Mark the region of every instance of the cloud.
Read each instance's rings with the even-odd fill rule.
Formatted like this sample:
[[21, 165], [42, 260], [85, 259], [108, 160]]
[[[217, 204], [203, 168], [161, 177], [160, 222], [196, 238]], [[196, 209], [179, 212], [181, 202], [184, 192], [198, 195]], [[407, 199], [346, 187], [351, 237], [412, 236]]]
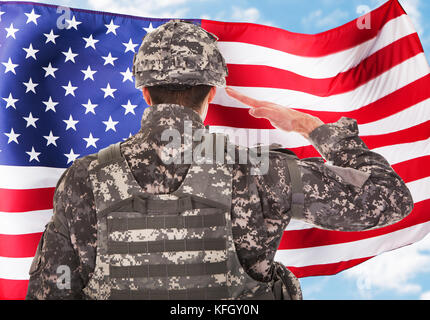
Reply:
[[325, 28], [336, 27], [342, 24], [343, 21], [349, 17], [349, 13], [346, 11], [338, 8], [326, 15], [324, 15], [322, 10], [320, 9], [311, 12], [306, 16], [302, 20], [302, 25], [306, 28], [310, 29], [310, 27]]
[[253, 23], [258, 21], [260, 17], [260, 11], [254, 7], [252, 7], [245, 9], [234, 6], [233, 5], [232, 10], [231, 18], [236, 21], [241, 22], [253, 22]]
[[384, 291], [390, 291], [397, 294], [422, 294], [428, 298], [429, 293], [422, 293], [422, 285], [415, 279], [421, 274], [430, 272], [430, 234], [426, 238], [412, 245], [408, 246], [380, 255], [344, 272], [343, 276], [356, 281], [356, 286], [360, 294], [364, 298], [369, 299]]
[[420, 296], [420, 300], [430, 300], [430, 291], [429, 291], [422, 293]]

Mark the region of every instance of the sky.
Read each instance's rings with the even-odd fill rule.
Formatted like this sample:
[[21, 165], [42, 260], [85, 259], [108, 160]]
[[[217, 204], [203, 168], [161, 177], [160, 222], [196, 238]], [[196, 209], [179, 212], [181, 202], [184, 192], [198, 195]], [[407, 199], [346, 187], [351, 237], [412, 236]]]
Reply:
[[[295, 32], [312, 34], [322, 32], [339, 26], [356, 18], [364, 13], [361, 9], [365, 8], [374, 9], [386, 1], [384, 0], [259, 0], [145, 0], [51, 0], [35, 2], [67, 6], [77, 8], [103, 11], [156, 18], [199, 18], [222, 21], [248, 22], [269, 25]], [[346, 300], [351, 299], [411, 299], [415, 300], [422, 299], [430, 300], [430, 235], [419, 242], [378, 256], [350, 269], [333, 276], [301, 278], [304, 299]], [[411, 18], [422, 42], [427, 58], [430, 62], [430, 0], [399, 0], [403, 7]]]

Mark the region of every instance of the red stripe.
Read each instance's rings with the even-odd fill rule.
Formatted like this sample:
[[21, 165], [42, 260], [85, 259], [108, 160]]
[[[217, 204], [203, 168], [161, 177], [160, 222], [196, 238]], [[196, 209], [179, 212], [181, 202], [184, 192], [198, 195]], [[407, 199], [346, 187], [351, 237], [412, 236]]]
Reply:
[[[297, 108], [294, 109], [319, 117], [324, 123], [330, 123], [335, 122], [343, 116], [357, 119], [358, 124], [365, 124], [382, 119], [406, 109], [423, 101], [430, 97], [430, 92], [428, 89], [430, 86], [430, 74], [411, 83], [376, 101], [357, 110], [345, 112], [332, 112], [305, 110]], [[210, 104], [205, 121], [206, 125], [235, 127], [236, 128], [265, 129], [274, 129], [268, 120], [255, 118], [250, 115], [247, 108], [228, 107], [214, 104]], [[344, 108], [349, 110], [349, 105]]]
[[227, 84], [231, 86], [276, 88], [299, 91], [318, 96], [323, 97], [344, 93], [353, 90], [375, 78], [392, 68], [424, 51], [416, 33], [398, 40], [371, 55], [365, 59], [355, 67], [347, 71], [340, 73], [334, 77], [323, 79], [313, 79], [299, 75], [290, 71], [266, 66], [256, 65], [228, 64], [229, 73], [227, 80]]
[[366, 258], [355, 259], [347, 261], [343, 261], [335, 263], [318, 265], [314, 265], [301, 267], [288, 267], [289, 270], [293, 272], [296, 277], [300, 278], [312, 276], [334, 275], [344, 270], [355, 266], [363, 262], [372, 258], [371, 256]]
[[273, 27], [266, 26], [248, 23], [230, 23], [207, 20], [202, 20], [201, 24], [203, 28], [217, 36], [220, 41], [225, 41], [242, 42], [266, 47], [282, 51], [296, 55], [310, 57], [318, 57], [327, 55], [354, 47], [377, 36], [378, 33], [387, 22], [405, 13], [400, 4], [396, 1], [390, 1], [371, 12], [371, 29], [358, 29], [357, 24], [359, 18], [339, 27], [314, 35], [295, 33]]
[[1, 279], [0, 277], [0, 300], [24, 300], [26, 295], [29, 281], [27, 280], [15, 280]]
[[425, 200], [415, 204], [412, 212], [407, 217], [392, 225], [372, 230], [355, 232], [346, 232], [325, 230], [314, 228], [299, 230], [291, 230], [285, 231], [278, 248], [279, 250], [288, 249], [306, 248], [344, 243], [361, 240], [383, 235], [418, 224], [430, 221], [430, 212], [428, 209], [430, 205], [430, 200]]
[[19, 258], [34, 257], [37, 247], [41, 237], [42, 233], [34, 233], [30, 234], [10, 235], [0, 234], [0, 257]]
[[40, 188], [38, 189], [0, 189], [0, 212], [25, 212], [30, 211], [52, 209], [53, 207], [53, 199], [55, 188]]
[[430, 165], [429, 167], [430, 159], [430, 154], [429, 156], [425, 156], [398, 163], [392, 166], [394, 170], [404, 181], [406, 183], [414, 181], [425, 178], [430, 176]]

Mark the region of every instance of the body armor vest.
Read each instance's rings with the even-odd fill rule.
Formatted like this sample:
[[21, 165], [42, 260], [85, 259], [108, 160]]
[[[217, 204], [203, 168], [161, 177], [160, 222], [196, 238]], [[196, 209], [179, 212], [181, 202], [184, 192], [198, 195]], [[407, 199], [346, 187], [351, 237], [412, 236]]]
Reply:
[[135, 179], [125, 158], [120, 155], [119, 143], [99, 152], [99, 161], [94, 161], [90, 168], [90, 177], [93, 187], [97, 216], [97, 252], [95, 269], [84, 291], [87, 298], [92, 299], [273, 299], [272, 283], [259, 282], [250, 277], [244, 270], [239, 262], [233, 240], [231, 214], [232, 166], [226, 163], [200, 164], [191, 164], [186, 176], [178, 189], [170, 194], [149, 194], [144, 192]]

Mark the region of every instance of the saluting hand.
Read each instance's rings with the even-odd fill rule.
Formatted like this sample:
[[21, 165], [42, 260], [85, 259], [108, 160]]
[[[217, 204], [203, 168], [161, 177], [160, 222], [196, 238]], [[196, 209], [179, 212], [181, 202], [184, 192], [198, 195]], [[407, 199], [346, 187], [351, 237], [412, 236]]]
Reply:
[[318, 127], [324, 124], [320, 119], [314, 116], [301, 112], [270, 102], [257, 100], [242, 94], [235, 90], [227, 86], [226, 91], [228, 95], [251, 107], [249, 111], [249, 114], [256, 118], [264, 118], [270, 121], [271, 124], [276, 128], [286, 131], [294, 131], [299, 133], [308, 139], [311, 132]]

